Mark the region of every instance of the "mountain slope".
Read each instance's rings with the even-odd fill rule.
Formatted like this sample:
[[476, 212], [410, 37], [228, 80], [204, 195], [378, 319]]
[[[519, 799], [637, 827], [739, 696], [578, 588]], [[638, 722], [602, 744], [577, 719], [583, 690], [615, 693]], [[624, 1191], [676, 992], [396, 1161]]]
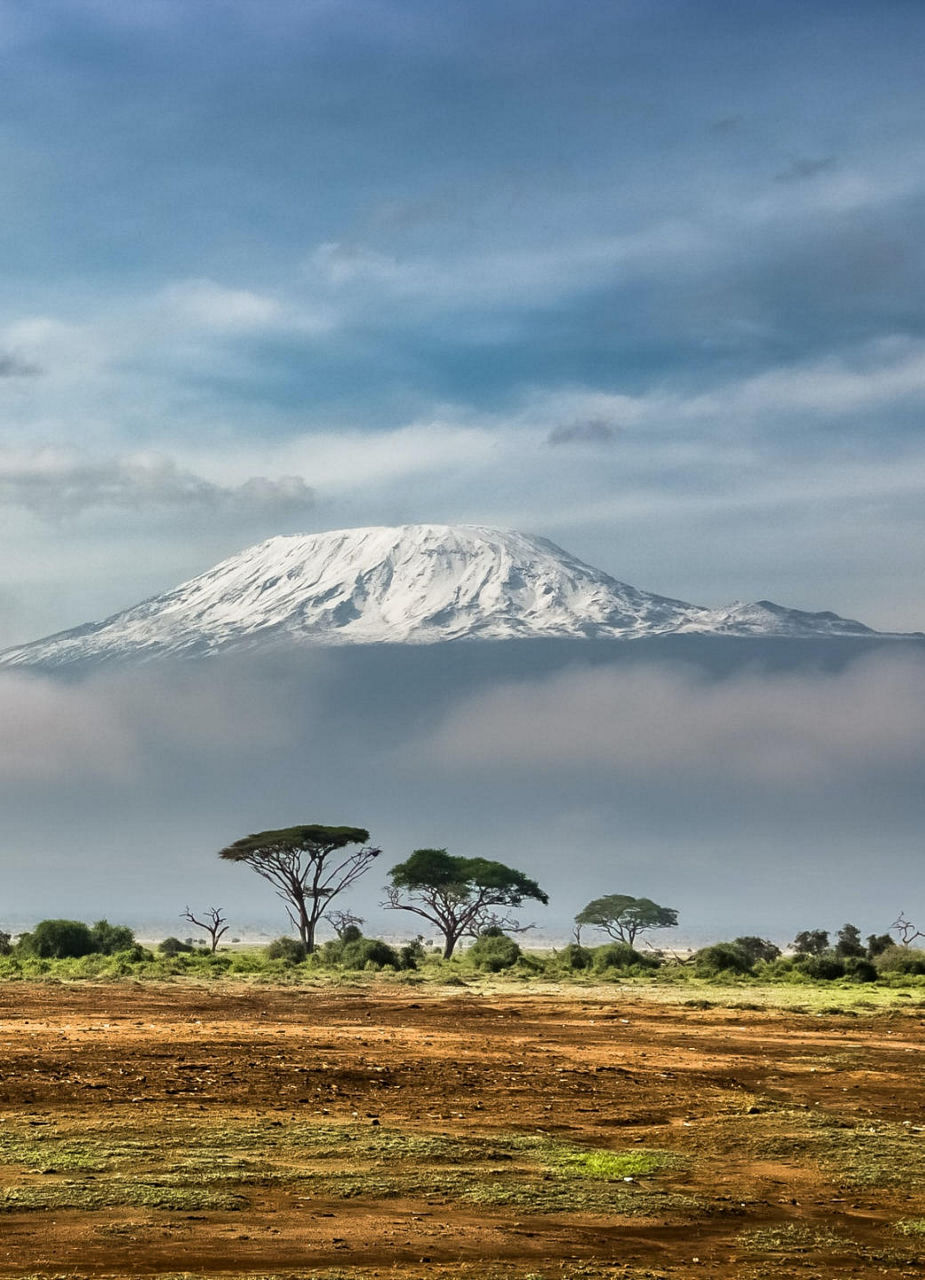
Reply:
[[764, 601], [712, 610], [637, 590], [585, 564], [544, 539], [478, 526], [411, 525], [357, 529], [271, 539], [228, 559], [179, 587], [109, 618], [0, 653], [0, 666], [58, 666], [104, 660], [145, 659], [173, 655], [201, 655], [287, 643], [331, 645], [384, 643], [423, 644], [455, 639], [498, 639], [554, 637], [634, 638], [673, 633], [802, 636], [857, 636], [877, 634], [861, 624], [830, 613], [803, 613]]

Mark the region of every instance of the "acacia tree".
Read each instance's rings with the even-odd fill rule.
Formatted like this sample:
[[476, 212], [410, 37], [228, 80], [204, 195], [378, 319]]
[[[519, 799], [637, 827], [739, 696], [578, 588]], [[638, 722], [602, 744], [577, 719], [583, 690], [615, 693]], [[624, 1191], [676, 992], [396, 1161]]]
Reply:
[[447, 849], [416, 849], [406, 861], [395, 866], [389, 873], [392, 883], [386, 890], [386, 908], [411, 912], [435, 925], [442, 933], [444, 940], [444, 958], [449, 960], [462, 936], [476, 936], [485, 929], [491, 927], [509, 931], [522, 931], [525, 927], [497, 908], [520, 907], [526, 898], [546, 904], [549, 896], [534, 881], [521, 872], [501, 863], [480, 858], [468, 858], [450, 855]]
[[638, 898], [621, 894], [610, 894], [591, 901], [574, 917], [578, 926], [589, 926], [599, 929], [615, 940], [633, 945], [637, 936], [649, 930], [677, 926], [678, 914], [675, 909], [660, 906], [648, 898]]
[[368, 846], [369, 832], [364, 829], [311, 824], [276, 830], [270, 830], [247, 836], [221, 850], [218, 856], [225, 860], [246, 864], [271, 883], [286, 906], [287, 913], [308, 953], [314, 952], [317, 926], [332, 901], [358, 879], [381, 852], [379, 848]]

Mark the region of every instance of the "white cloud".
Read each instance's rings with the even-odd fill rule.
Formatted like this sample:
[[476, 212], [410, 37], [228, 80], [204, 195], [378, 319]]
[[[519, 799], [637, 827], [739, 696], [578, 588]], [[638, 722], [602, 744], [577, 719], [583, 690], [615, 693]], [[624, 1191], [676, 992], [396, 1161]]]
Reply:
[[0, 451], [0, 503], [23, 508], [49, 520], [76, 516], [88, 510], [118, 510], [133, 512], [157, 509], [185, 512], [200, 510], [252, 515], [308, 510], [313, 504], [314, 492], [299, 475], [286, 475], [273, 479], [253, 475], [234, 485], [224, 485], [179, 467], [173, 459], [157, 453], [142, 453], [121, 457], [93, 458], [72, 450], [47, 448], [34, 451]]
[[246, 290], [229, 288], [207, 279], [192, 279], [169, 285], [159, 296], [158, 301], [181, 322], [221, 332], [243, 332], [264, 329], [278, 324], [283, 316], [283, 308], [277, 299]]

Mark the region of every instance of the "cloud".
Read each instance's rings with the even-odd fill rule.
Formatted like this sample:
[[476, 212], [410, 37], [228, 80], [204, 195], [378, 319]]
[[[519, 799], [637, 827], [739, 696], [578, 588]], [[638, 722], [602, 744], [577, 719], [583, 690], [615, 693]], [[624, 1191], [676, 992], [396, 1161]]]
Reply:
[[745, 783], [802, 790], [864, 778], [869, 785], [877, 775], [919, 768], [925, 749], [925, 659], [879, 656], [859, 662], [836, 674], [743, 674], [718, 682], [689, 668], [661, 666], [572, 670], [546, 679], [504, 685], [457, 705], [419, 751], [448, 770], [566, 775], [579, 771], [595, 776], [621, 774], [674, 786], [700, 781]]
[[547, 442], [551, 447], [570, 444], [597, 445], [613, 443], [617, 437], [618, 432], [615, 426], [602, 419], [592, 419], [571, 424], [555, 426], [548, 434]]
[[125, 778], [132, 770], [135, 751], [132, 737], [113, 709], [86, 687], [70, 687], [31, 677], [3, 674], [0, 678], [0, 706], [4, 727], [0, 740], [0, 782], [38, 782], [80, 780], [88, 777]]
[[238, 484], [224, 485], [179, 467], [172, 459], [158, 454], [141, 454], [120, 458], [90, 459], [68, 450], [47, 449], [28, 454], [0, 453], [0, 503], [25, 509], [45, 519], [56, 520], [78, 516], [88, 511], [140, 511], [211, 512], [238, 515], [278, 514], [311, 509], [315, 493], [300, 476], [290, 475], [272, 479], [255, 475]]
[[0, 378], [30, 377], [39, 375], [42, 371], [39, 365], [22, 359], [8, 351], [0, 351]]
[[297, 725], [274, 683], [227, 663], [221, 670], [207, 672], [169, 668], [124, 674], [106, 674], [71, 683], [40, 675], [0, 671], [0, 715], [6, 731], [0, 737], [0, 784], [64, 784], [93, 780], [117, 784], [142, 783], [155, 767], [185, 768], [191, 759], [202, 774], [232, 757], [290, 742]]
[[815, 177], [834, 168], [836, 164], [836, 159], [833, 155], [816, 159], [792, 159], [788, 167], [774, 176], [776, 182], [785, 183], [805, 181]]
[[193, 279], [169, 286], [160, 296], [162, 302], [179, 317], [192, 325], [220, 331], [237, 332], [263, 329], [276, 323], [281, 317], [282, 308], [275, 299], [246, 290], [228, 288], [207, 279]]

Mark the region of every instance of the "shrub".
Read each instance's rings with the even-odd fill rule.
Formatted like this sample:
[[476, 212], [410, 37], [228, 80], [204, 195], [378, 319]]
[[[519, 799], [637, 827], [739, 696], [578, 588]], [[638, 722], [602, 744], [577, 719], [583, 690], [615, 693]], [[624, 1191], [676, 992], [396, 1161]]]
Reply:
[[361, 940], [363, 936], [361, 928], [355, 924], [347, 924], [339, 934], [339, 941], [344, 944]]
[[592, 951], [576, 943], [569, 943], [558, 958], [562, 967], [572, 972], [590, 969], [594, 962], [594, 955]]
[[340, 961], [346, 969], [356, 970], [370, 968], [375, 969], [391, 966], [397, 969], [401, 967], [399, 956], [395, 949], [381, 939], [362, 937], [344, 945], [341, 952]]
[[13, 950], [11, 936], [8, 932], [0, 931], [0, 956], [12, 954]]
[[635, 968], [653, 969], [659, 966], [661, 960], [656, 956], [643, 954], [637, 951], [629, 943], [615, 942], [594, 949], [594, 969], [599, 972], [609, 969], [625, 970]]
[[780, 948], [768, 940], [755, 936], [742, 936], [734, 939], [732, 944], [748, 956], [752, 965], [760, 961], [769, 963], [779, 958], [781, 954]]
[[281, 960], [288, 964], [298, 964], [305, 960], [307, 953], [305, 945], [302, 940], [284, 936], [276, 939], [269, 944], [266, 949], [266, 957], [271, 960]]
[[845, 975], [854, 981], [861, 982], [871, 982], [876, 981], [879, 975], [875, 964], [868, 958], [864, 956], [850, 956], [845, 958]]
[[95, 947], [93, 935], [89, 927], [83, 922], [61, 919], [51, 919], [39, 922], [31, 932], [23, 935], [20, 939], [18, 946], [25, 954], [29, 954], [42, 958], [76, 958], [93, 953]]
[[193, 945], [182, 941], [174, 936], [169, 936], [161, 941], [158, 945], [158, 951], [165, 956], [172, 956], [183, 953], [192, 953], [194, 949]]
[[695, 953], [694, 960], [695, 969], [698, 975], [711, 977], [724, 972], [731, 972], [739, 974], [751, 974], [755, 960], [736, 942], [721, 942], [701, 949]]
[[828, 951], [820, 954], [802, 955], [798, 962], [798, 969], [811, 978], [819, 980], [833, 980], [845, 976], [845, 962], [832, 951]]
[[426, 955], [421, 938], [419, 937], [411, 942], [401, 946], [399, 956], [401, 968], [405, 970], [416, 970], [420, 962], [426, 959]]
[[111, 925], [107, 920], [103, 919], [94, 924], [90, 932], [93, 940], [93, 952], [110, 955], [131, 950], [135, 945], [135, 937], [133, 932], [129, 927], [120, 925]]
[[466, 956], [477, 968], [490, 972], [499, 972], [513, 967], [521, 957], [521, 948], [515, 940], [500, 932], [492, 930], [481, 934], [475, 941]]
[[918, 975], [925, 974], [925, 951], [916, 948], [894, 945], [886, 949], [876, 958], [876, 967], [880, 973]]

